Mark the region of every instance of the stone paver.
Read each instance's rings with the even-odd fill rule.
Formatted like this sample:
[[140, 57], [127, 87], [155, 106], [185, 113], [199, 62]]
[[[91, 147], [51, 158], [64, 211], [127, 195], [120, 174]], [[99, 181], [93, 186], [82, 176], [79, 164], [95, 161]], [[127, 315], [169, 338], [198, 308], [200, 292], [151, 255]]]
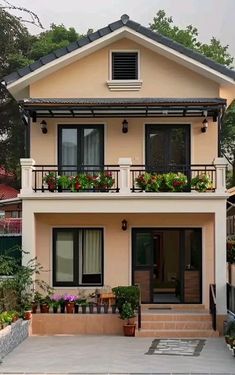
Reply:
[[163, 355], [165, 356], [149, 355], [145, 354], [148, 350], [153, 340], [150, 338], [132, 338], [112, 336], [51, 336], [49, 337], [30, 337], [3, 359], [3, 363], [0, 366], [0, 374], [51, 374], [133, 374], [178, 374], [217, 374], [231, 374], [235, 375], [235, 359], [225, 345], [223, 338], [211, 338], [207, 339], [199, 357], [192, 356], [188, 357]]

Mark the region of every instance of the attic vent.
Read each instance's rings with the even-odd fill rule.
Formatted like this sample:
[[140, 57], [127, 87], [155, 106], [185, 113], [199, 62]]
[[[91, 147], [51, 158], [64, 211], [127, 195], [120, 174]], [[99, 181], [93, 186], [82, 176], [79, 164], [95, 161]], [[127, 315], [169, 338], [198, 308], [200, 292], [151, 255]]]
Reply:
[[112, 80], [137, 80], [138, 78], [138, 53], [136, 52], [113, 52], [112, 55]]

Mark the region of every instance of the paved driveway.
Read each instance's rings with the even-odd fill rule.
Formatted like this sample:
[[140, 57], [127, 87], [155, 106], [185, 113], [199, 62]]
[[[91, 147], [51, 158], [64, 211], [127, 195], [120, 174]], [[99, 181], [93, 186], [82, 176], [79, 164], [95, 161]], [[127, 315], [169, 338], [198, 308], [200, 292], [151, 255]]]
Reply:
[[152, 338], [132, 338], [112, 336], [64, 336], [38, 337], [34, 336], [29, 338], [3, 359], [3, 363], [0, 366], [0, 373], [17, 374], [21, 373], [30, 374], [86, 374], [90, 373], [95, 374], [141, 374], [168, 374], [172, 373], [183, 374], [235, 374], [235, 359], [230, 351], [226, 347], [223, 338], [214, 338], [208, 339], [199, 357], [189, 357], [162, 355], [145, 355], [148, 350], [152, 342]]

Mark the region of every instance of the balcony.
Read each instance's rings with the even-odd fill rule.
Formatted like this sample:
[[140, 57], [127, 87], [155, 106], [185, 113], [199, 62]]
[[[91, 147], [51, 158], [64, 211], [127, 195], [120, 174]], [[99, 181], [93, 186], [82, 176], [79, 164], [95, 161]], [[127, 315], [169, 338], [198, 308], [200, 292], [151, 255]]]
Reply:
[[96, 166], [88, 165], [80, 167], [69, 165], [61, 167], [57, 165], [36, 165], [32, 159], [21, 159], [22, 171], [22, 185], [21, 194], [45, 193], [49, 194], [54, 193], [107, 193], [131, 195], [142, 192], [155, 193], [191, 193], [195, 192], [206, 193], [226, 193], [225, 180], [226, 164], [223, 158], [218, 158], [214, 160], [213, 164], [193, 164], [189, 166], [181, 165], [171, 165], [159, 167], [140, 165], [132, 165], [131, 158], [120, 158], [118, 165], [110, 165]]
[[0, 236], [8, 236], [17, 235], [21, 235], [22, 231], [22, 219], [20, 218], [6, 218], [4, 219], [0, 219]]

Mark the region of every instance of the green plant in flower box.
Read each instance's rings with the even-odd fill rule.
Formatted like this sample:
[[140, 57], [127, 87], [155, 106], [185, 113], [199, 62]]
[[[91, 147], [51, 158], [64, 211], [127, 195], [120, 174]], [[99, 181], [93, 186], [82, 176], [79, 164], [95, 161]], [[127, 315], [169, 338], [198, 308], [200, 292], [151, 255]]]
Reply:
[[211, 180], [207, 173], [202, 173], [198, 175], [191, 180], [191, 187], [200, 192], [205, 192], [210, 189], [212, 189], [213, 185]]

